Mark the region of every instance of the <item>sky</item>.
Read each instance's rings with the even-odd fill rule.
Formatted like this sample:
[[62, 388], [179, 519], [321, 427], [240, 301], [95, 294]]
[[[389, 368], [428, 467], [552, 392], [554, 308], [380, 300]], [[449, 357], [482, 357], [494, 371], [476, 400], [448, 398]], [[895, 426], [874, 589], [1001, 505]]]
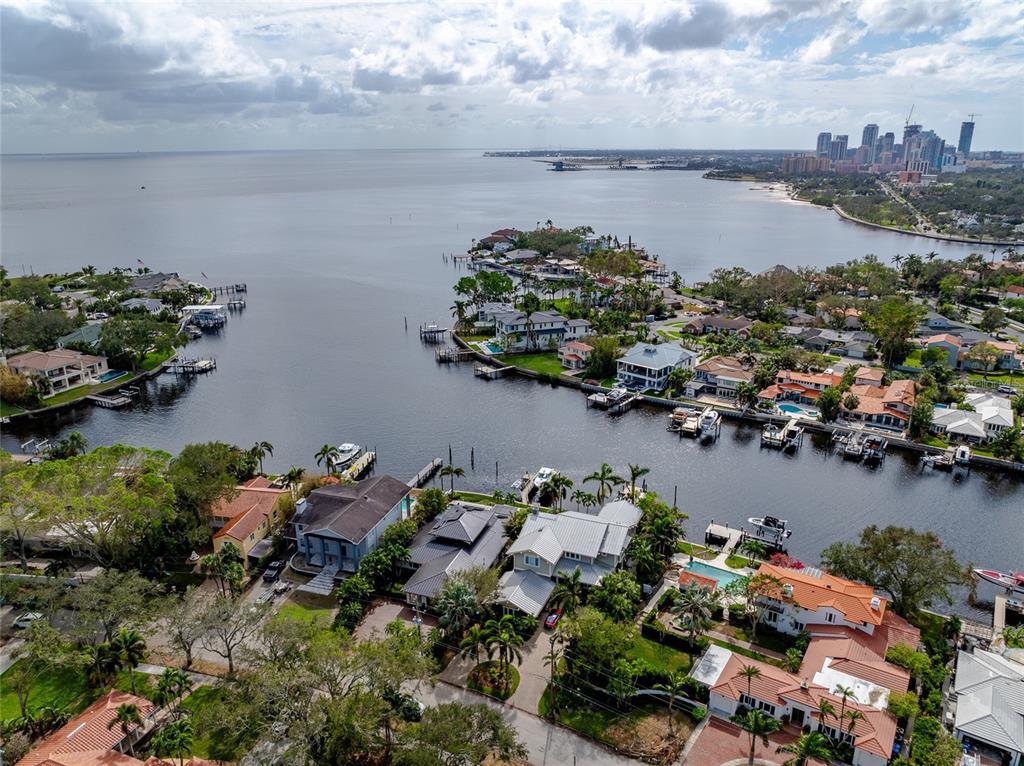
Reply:
[[326, 0], [203, 2], [160, 0], [126, 3], [0, 0], [0, 149], [3, 153], [376, 148], [728, 148], [812, 149], [818, 132], [846, 133], [856, 146], [866, 122], [896, 133], [898, 141], [912, 105], [914, 121], [955, 143], [961, 121], [976, 113], [974, 149], [1024, 150], [1024, 6], [1022, 0], [681, 0], [677, 2], [502, 0], [495, 2], [330, 2]]

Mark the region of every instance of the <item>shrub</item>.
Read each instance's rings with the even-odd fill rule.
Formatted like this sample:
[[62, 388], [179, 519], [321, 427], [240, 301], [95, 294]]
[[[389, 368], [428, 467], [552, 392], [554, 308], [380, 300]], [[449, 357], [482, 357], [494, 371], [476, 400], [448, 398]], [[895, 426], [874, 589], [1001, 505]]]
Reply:
[[707, 714], [706, 708], [700, 706], [696, 706], [690, 713], [691, 717], [698, 723], [704, 720]]
[[743, 625], [748, 622], [745, 606], [742, 604], [729, 604], [728, 611], [729, 621], [732, 623]]

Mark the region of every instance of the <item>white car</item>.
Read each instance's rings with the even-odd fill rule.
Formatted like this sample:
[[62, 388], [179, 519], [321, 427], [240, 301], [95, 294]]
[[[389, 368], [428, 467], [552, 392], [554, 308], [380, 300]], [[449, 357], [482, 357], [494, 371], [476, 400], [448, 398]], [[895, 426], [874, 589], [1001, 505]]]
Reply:
[[15, 619], [12, 624], [13, 628], [18, 629], [26, 629], [35, 621], [43, 619], [43, 614], [36, 612], [30, 612], [22, 614]]

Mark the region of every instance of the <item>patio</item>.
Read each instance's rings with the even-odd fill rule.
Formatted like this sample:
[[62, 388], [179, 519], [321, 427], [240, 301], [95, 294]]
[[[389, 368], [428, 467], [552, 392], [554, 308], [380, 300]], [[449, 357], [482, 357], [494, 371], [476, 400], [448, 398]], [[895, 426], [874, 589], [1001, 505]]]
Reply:
[[[684, 762], [685, 766], [724, 766], [728, 764], [744, 764], [748, 762], [750, 742], [749, 735], [737, 726], [716, 717], [712, 716], [695, 741], [691, 742]], [[755, 764], [782, 764], [789, 756], [784, 753], [776, 753], [776, 748], [793, 742], [799, 737], [799, 730], [794, 727], [785, 727], [784, 729], [769, 736], [769, 747], [764, 747], [759, 740], [757, 746]]]

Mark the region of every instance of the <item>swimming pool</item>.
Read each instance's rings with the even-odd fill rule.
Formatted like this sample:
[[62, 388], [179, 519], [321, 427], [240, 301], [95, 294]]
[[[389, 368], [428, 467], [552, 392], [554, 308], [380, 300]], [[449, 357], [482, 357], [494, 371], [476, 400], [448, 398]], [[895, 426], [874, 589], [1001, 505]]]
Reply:
[[489, 342], [484, 343], [480, 344], [485, 350], [492, 354], [503, 354], [503, 349], [496, 344]]
[[803, 408], [793, 404], [784, 403], [778, 405], [778, 409], [781, 411], [797, 415], [803, 415], [809, 417], [816, 418], [818, 414], [817, 410]]
[[712, 566], [698, 561], [691, 561], [686, 565], [686, 569], [698, 575], [716, 580], [720, 588], [724, 587], [730, 583], [743, 577], [743, 576], [731, 571]]
[[118, 370], [109, 370], [100, 376], [99, 381], [101, 383], [105, 383], [114, 380], [127, 374], [127, 372]]

